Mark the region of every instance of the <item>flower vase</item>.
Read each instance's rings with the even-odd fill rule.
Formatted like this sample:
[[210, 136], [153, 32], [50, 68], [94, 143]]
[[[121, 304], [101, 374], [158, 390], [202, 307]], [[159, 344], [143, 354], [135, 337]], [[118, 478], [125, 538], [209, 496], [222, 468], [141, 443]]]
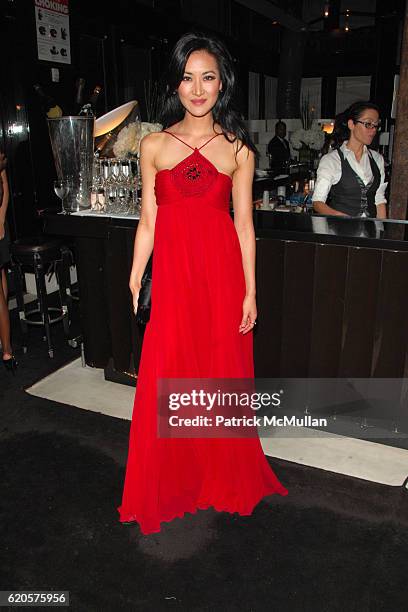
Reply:
[[301, 163], [305, 163], [309, 164], [311, 160], [311, 150], [308, 146], [304, 145], [302, 145], [302, 146], [299, 150], [299, 162]]

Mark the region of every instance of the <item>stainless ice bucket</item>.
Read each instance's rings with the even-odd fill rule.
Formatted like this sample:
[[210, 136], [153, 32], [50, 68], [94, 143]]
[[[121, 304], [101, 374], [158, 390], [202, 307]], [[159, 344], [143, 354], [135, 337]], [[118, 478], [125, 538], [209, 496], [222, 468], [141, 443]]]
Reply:
[[49, 132], [56, 170], [58, 179], [68, 181], [71, 186], [63, 206], [72, 212], [91, 207], [91, 193], [94, 147], [94, 117], [78, 116], [63, 116], [58, 118], [48, 118], [48, 124]]

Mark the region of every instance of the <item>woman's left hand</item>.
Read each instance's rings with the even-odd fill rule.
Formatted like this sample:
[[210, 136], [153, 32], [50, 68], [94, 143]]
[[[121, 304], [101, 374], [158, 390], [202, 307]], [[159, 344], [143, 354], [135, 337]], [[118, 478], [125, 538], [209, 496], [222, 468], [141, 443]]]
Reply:
[[4, 222], [0, 220], [0, 240], [4, 238], [5, 234], [5, 227]]
[[241, 323], [239, 328], [239, 332], [244, 334], [252, 330], [256, 323], [257, 315], [256, 299], [255, 296], [245, 296], [243, 303], [243, 315]]

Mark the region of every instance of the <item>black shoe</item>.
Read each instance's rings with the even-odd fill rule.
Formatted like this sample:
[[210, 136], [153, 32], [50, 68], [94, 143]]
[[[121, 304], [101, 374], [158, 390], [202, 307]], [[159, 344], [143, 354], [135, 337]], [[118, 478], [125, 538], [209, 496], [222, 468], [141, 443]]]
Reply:
[[5, 368], [9, 371], [14, 375], [15, 375], [18, 364], [17, 360], [15, 358], [13, 354], [12, 357], [7, 359], [2, 359]]

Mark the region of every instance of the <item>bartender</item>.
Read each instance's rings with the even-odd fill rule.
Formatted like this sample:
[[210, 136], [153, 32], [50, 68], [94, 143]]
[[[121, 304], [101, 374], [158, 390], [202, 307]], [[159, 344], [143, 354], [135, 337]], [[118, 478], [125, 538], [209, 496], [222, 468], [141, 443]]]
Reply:
[[270, 157], [270, 167], [277, 170], [280, 170], [286, 166], [290, 160], [291, 156], [289, 144], [286, 138], [286, 124], [282, 121], [279, 120], [275, 126], [275, 135], [268, 144], [267, 151]]
[[318, 214], [357, 217], [376, 217], [382, 219], [386, 219], [386, 203], [385, 192], [387, 185], [385, 181], [384, 160], [381, 154], [369, 148], [380, 126], [379, 109], [376, 105], [370, 102], [356, 102], [347, 109], [336, 118], [334, 134], [335, 144], [334, 149], [321, 158], [318, 169], [314, 192], [312, 197], [314, 209]]

